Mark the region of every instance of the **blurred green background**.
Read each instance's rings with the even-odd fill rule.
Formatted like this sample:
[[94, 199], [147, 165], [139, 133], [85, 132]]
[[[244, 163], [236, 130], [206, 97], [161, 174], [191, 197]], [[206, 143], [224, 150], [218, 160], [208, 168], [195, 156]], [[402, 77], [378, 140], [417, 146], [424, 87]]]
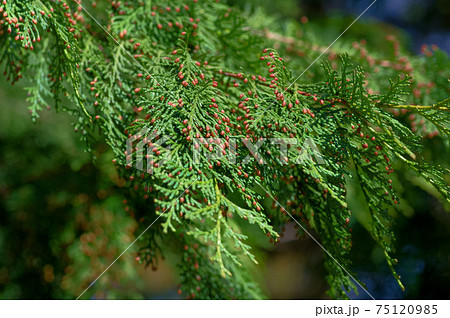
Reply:
[[[26, 94], [20, 85], [12, 86], [2, 77], [0, 81], [0, 299], [73, 299], [115, 259], [134, 239], [133, 233], [138, 226], [126, 210], [124, 182], [119, 179], [111, 162], [112, 156], [105, 144], [98, 142], [94, 151], [98, 158], [93, 162], [71, 126], [73, 119], [52, 109], [43, 111], [39, 120], [33, 124], [27, 111]], [[402, 197], [401, 213], [396, 220], [398, 271], [406, 288], [405, 293], [397, 286], [384, 260], [381, 249], [376, 247], [365, 229], [364, 206], [356, 189], [349, 189], [356, 218], [361, 224], [352, 219], [353, 236], [353, 269], [376, 299], [444, 299], [449, 297], [450, 273], [450, 215], [444, 206], [430, 194], [429, 188], [399, 166], [397, 170], [403, 188], [398, 189]], [[268, 298], [283, 299], [299, 298], [306, 299], [326, 298], [327, 287], [321, 249], [310, 239], [299, 240], [295, 238], [295, 229], [288, 227], [280, 243], [275, 248], [265, 243], [254, 242], [259, 249], [260, 264], [257, 275]], [[94, 286], [95, 298], [155, 299], [166, 298], [177, 298], [177, 278], [170, 254], [156, 271], [146, 269], [135, 261], [137, 246], [127, 251]], [[304, 16], [321, 23], [315, 24], [331, 42], [358, 10], [348, 10], [354, 1], [253, 1], [233, 1], [246, 10], [253, 10], [258, 6], [283, 18], [300, 19]], [[424, 40], [434, 37], [427, 34], [428, 19], [422, 15], [420, 19], [423, 28], [418, 31], [403, 25], [404, 31], [396, 31], [406, 42], [419, 32]], [[438, 20], [445, 21], [428, 32], [448, 35], [448, 11], [441, 10]], [[448, 162], [448, 153], [437, 150], [433, 140], [429, 140], [426, 148], [437, 153], [441, 162]], [[392, 25], [375, 21], [377, 28], [373, 33], [393, 31]], [[442, 4], [439, 0], [426, 7], [436, 14]], [[352, 28], [347, 36], [358, 36], [359, 28]], [[411, 50], [416, 50], [418, 44], [409, 40]], [[366, 298], [364, 292], [350, 298]], [[411, 10], [409, 4], [405, 2], [405, 10]], [[449, 50], [444, 40], [442, 48]], [[384, 11], [378, 7], [375, 12]]]

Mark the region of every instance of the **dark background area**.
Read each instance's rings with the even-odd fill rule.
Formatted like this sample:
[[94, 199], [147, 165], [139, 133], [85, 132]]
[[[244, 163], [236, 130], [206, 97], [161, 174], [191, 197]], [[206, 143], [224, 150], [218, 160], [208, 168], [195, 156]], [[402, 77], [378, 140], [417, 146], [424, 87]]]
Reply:
[[[448, 53], [450, 53], [450, 6], [448, 0], [377, 0], [373, 5], [362, 17], [363, 20], [378, 20], [395, 26], [403, 30], [407, 35], [409, 41], [408, 46], [412, 52], [420, 54], [422, 44], [437, 45]], [[327, 17], [339, 15], [344, 16], [351, 16], [358, 17], [374, 0], [283, 0], [279, 1], [261, 0], [252, 0], [246, 1], [234, 0], [232, 1], [245, 8], [262, 6], [266, 8], [267, 12], [279, 14], [282, 17], [293, 18], [300, 21], [301, 17], [306, 16], [311, 20], [326, 19]]]
[[[416, 53], [420, 53], [421, 44], [437, 45], [445, 51], [450, 52], [450, 6], [448, 1], [444, 0], [377, 0], [373, 6], [363, 15], [366, 19], [372, 17], [396, 26], [402, 29], [408, 33], [410, 40], [410, 49]], [[336, 0], [322, 1], [302, 0], [299, 5], [304, 8], [306, 16], [325, 16], [335, 11], [356, 16], [363, 12], [372, 1], [348, 0]]]

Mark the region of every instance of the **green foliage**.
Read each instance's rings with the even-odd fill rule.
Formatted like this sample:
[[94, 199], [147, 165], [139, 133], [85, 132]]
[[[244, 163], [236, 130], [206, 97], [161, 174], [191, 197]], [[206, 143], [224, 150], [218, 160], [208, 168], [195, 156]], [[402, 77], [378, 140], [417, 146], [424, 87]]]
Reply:
[[[399, 162], [416, 172], [439, 191], [443, 199], [450, 202], [449, 188], [444, 176], [449, 170], [420, 159], [422, 137], [415, 124], [409, 129], [401, 115], [414, 115], [428, 137], [438, 130], [440, 142], [448, 147], [449, 117], [448, 57], [437, 49], [421, 57], [411, 56], [399, 49], [397, 39], [387, 38], [393, 45], [391, 56], [369, 55], [364, 43], [343, 43], [326, 53], [324, 62], [310, 65], [327, 47], [311, 29], [293, 22], [283, 29], [261, 11], [246, 14], [217, 1], [130, 1], [126, 3], [101, 1], [94, 6], [54, 1], [7, 1], [2, 6], [4, 13], [0, 41], [2, 63], [13, 83], [23, 76], [31, 82], [28, 88], [31, 113], [35, 119], [41, 109], [52, 103], [76, 118], [75, 129], [80, 132], [89, 152], [99, 131], [115, 154], [114, 162], [120, 174], [129, 181], [132, 203], [140, 214], [140, 252], [142, 262], [155, 267], [164, 250], [169, 249], [179, 252], [180, 292], [187, 297], [208, 298], [263, 298], [251, 277], [249, 260], [258, 264], [243, 228], [246, 223], [256, 226], [276, 243], [283, 224], [294, 221], [300, 226], [299, 235], [305, 235], [304, 229], [315, 230], [325, 250], [331, 297], [342, 298], [356, 286], [349, 275], [349, 253], [352, 245], [349, 224], [351, 215], [346, 188], [349, 182], [362, 188], [370, 213], [371, 235], [381, 247], [396, 279], [402, 285], [395, 269], [392, 210], [399, 200], [392, 186], [393, 162]], [[264, 202], [265, 196], [274, 200], [273, 209]], [[59, 106], [66, 97], [70, 106]], [[269, 143], [272, 137], [285, 143]], [[138, 165], [147, 161], [144, 172]], [[213, 157], [217, 149], [222, 156]]]

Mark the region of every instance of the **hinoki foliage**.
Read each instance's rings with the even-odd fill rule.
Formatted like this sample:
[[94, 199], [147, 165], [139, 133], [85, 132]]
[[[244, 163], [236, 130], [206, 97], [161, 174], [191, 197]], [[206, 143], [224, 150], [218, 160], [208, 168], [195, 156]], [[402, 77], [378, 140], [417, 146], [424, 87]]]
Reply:
[[[392, 35], [385, 40], [387, 49], [383, 52], [371, 51], [365, 41], [351, 43], [343, 39], [328, 51], [318, 35], [301, 23], [289, 22], [283, 27], [261, 10], [245, 13], [218, 1], [208, 0], [66, 1], [35, 1], [3, 0], [0, 6], [0, 58], [7, 77], [13, 84], [24, 77], [32, 119], [37, 119], [41, 110], [49, 105], [74, 116], [75, 129], [86, 143], [86, 150], [91, 151], [92, 141], [102, 136], [115, 154], [114, 162], [120, 175], [129, 181], [130, 193], [129, 205], [141, 225], [136, 235], [146, 230], [139, 240], [141, 262], [156, 268], [165, 251], [171, 249], [179, 255], [180, 294], [190, 298], [263, 298], [251, 275], [252, 263], [258, 263], [244, 229], [251, 223], [276, 243], [285, 224], [294, 221], [301, 237], [313, 233], [328, 252], [324, 254], [331, 297], [342, 298], [357, 285], [351, 277], [349, 255], [352, 244], [349, 223], [352, 216], [347, 197], [347, 186], [351, 183], [359, 186], [368, 205], [371, 236], [381, 247], [395, 279], [402, 285], [395, 268], [392, 209], [396, 209], [399, 199], [392, 185], [395, 164], [405, 166], [434, 186], [446, 204], [450, 202], [449, 188], [444, 177], [449, 169], [421, 159], [422, 139], [436, 137], [448, 148], [449, 122], [449, 58], [442, 50], [425, 48], [422, 56], [409, 55]], [[310, 64], [325, 51], [318, 62]]]

